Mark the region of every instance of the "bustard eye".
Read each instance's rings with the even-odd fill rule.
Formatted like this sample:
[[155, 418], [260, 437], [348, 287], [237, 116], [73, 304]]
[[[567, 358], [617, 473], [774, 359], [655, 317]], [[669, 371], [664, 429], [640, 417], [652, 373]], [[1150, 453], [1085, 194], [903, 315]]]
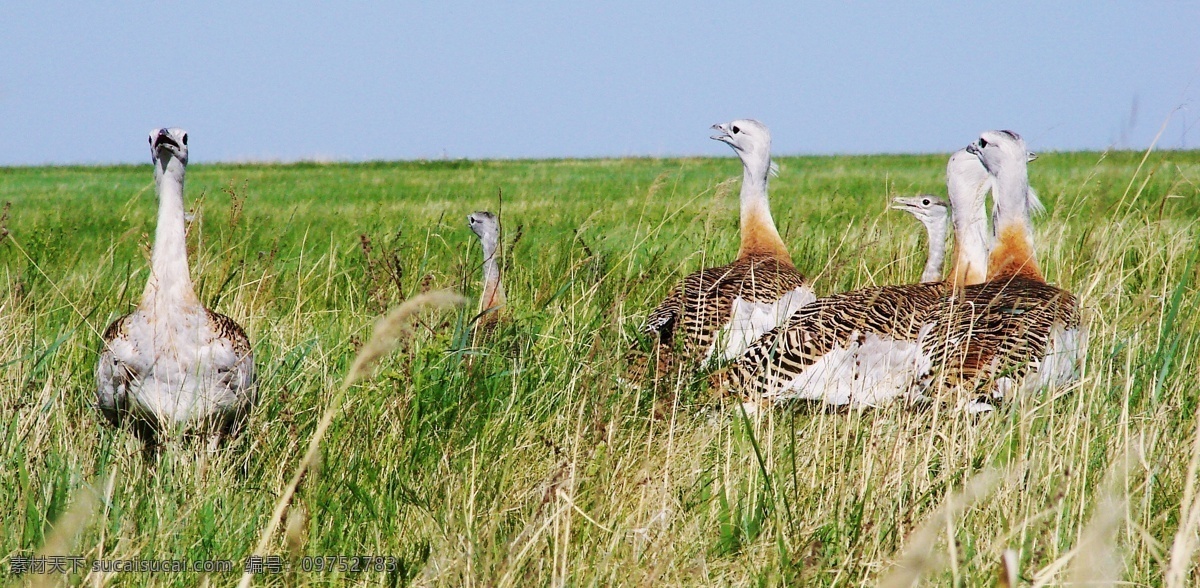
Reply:
[[735, 125], [735, 126], [732, 127], [732, 132], [735, 134], [741, 133], [739, 127]]
[[931, 201], [927, 198], [922, 200], [922, 205], [925, 206], [929, 206], [931, 203]]
[[185, 132], [182, 136], [182, 144], [185, 146], [189, 145], [188, 144], [188, 136]]
[[980, 148], [986, 148], [988, 144], [988, 143], [985, 139], [981, 137], [979, 141], [979, 144]]
[[148, 143], [151, 145], [153, 145], [153, 137], [148, 137]]

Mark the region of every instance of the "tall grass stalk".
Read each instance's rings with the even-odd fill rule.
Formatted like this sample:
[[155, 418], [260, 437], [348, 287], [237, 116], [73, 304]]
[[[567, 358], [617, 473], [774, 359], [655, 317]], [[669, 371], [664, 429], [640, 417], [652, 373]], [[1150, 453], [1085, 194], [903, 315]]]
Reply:
[[[254, 555], [264, 555], [300, 482], [317, 457], [321, 443], [329, 426], [342, 407], [345, 395], [352, 385], [373, 373], [382, 358], [394, 350], [402, 337], [409, 332], [408, 324], [411, 317], [425, 308], [444, 308], [464, 305], [467, 299], [451, 291], [436, 291], [417, 295], [395, 308], [377, 322], [371, 340], [358, 352], [337, 393], [326, 409], [309, 441], [308, 447], [273, 512], [254, 551]], [[239, 584], [241, 588], [249, 587], [255, 576], [248, 571], [243, 574]]]

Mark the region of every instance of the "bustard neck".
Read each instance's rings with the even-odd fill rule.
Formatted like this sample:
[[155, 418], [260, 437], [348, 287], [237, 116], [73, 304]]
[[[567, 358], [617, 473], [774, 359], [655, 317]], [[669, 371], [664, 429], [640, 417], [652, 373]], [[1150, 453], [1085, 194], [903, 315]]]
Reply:
[[975, 185], [969, 187], [959, 202], [952, 202], [952, 219], [955, 236], [955, 246], [954, 262], [948, 280], [956, 287], [982, 283], [987, 280], [988, 248], [986, 203], [986, 195], [991, 186], [989, 179], [985, 176]]
[[1023, 160], [1019, 165], [1000, 170], [993, 178], [995, 184], [993, 217], [996, 242], [988, 260], [988, 279], [993, 279], [1020, 275], [1033, 279], [1044, 281], [1035, 257], [1029, 205], [1029, 186], [1027, 169]]
[[944, 217], [940, 220], [934, 219], [924, 223], [927, 229], [928, 245], [928, 254], [926, 263], [922, 273], [921, 282], [935, 282], [942, 279], [942, 270], [946, 250], [945, 243], [948, 224]]
[[739, 259], [753, 255], [767, 255], [791, 265], [791, 257], [777, 230], [770, 211], [768, 193], [769, 159], [765, 161], [743, 161], [744, 172], [740, 195], [740, 227], [741, 243], [738, 255]]
[[506, 300], [500, 274], [500, 267], [498, 261], [499, 254], [498, 237], [481, 240], [483, 251], [483, 292], [481, 298], [480, 312], [505, 305]]
[[182, 167], [177, 161], [169, 160], [165, 162], [156, 162], [156, 185], [159, 203], [156, 230], [151, 259], [151, 272], [144, 291], [142, 304], [156, 307], [198, 304], [190, 277], [186, 245], [185, 215], [183, 198], [184, 178]]

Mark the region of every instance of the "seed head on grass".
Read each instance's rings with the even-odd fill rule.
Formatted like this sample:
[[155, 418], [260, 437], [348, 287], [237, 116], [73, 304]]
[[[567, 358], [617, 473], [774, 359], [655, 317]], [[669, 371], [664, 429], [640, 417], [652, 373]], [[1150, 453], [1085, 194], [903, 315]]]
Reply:
[[[76, 492], [75, 499], [71, 506], [58, 520], [37, 553], [37, 557], [66, 556], [75, 552], [74, 546], [79, 535], [87, 526], [97, 509], [97, 497], [90, 487], [84, 486]], [[58, 585], [56, 574], [48, 573], [44, 574], [32, 574], [28, 586], [34, 587]]]
[[285, 538], [285, 544], [290, 555], [294, 559], [298, 559], [303, 556], [307, 540], [307, 530], [308, 520], [307, 509], [302, 505], [295, 505], [289, 508], [284, 532]]
[[467, 299], [459, 294], [444, 290], [438, 290], [421, 294], [410, 299], [394, 309], [377, 322], [371, 339], [359, 352], [345, 378], [342, 388], [347, 388], [373, 373], [381, 359], [394, 350], [401, 338], [410, 332], [408, 318], [425, 308], [448, 308], [465, 304]]
[[[441, 290], [424, 293], [410, 299], [394, 309], [377, 322], [371, 339], [359, 352], [334, 398], [326, 409], [313, 434], [306, 452], [296, 469], [289, 484], [281, 496], [254, 552], [255, 555], [263, 555], [298, 487], [306, 472], [317, 459], [320, 443], [334, 416], [339, 412], [347, 390], [355, 383], [372, 374], [381, 360], [395, 349], [401, 338], [410, 332], [409, 318], [425, 308], [444, 308], [463, 305], [467, 298], [453, 292]], [[244, 574], [238, 586], [245, 588], [250, 585], [254, 575], [248, 572]]]
[[1121, 583], [1124, 561], [1118, 543], [1121, 526], [1125, 519], [1127, 497], [1124, 490], [1129, 474], [1129, 466], [1137, 457], [1133, 450], [1127, 450], [1123, 456], [1118, 457], [1110, 467], [1103, 486], [1097, 494], [1094, 510], [1088, 522], [1081, 531], [1075, 549], [1076, 553], [1068, 570], [1069, 584], [1084, 586], [1115, 586]]
[[1020, 577], [1019, 570], [1019, 557], [1016, 551], [1012, 549], [1006, 549], [1002, 554], [1000, 560], [1000, 565], [997, 584], [998, 588], [1018, 588]]
[[922, 577], [927, 577], [940, 570], [944, 564], [944, 559], [934, 548], [940, 534], [961, 515], [964, 510], [991, 493], [999, 478], [997, 472], [989, 470], [981, 473], [969, 480], [962, 491], [948, 498], [911, 537], [895, 569], [882, 579], [878, 586], [885, 588], [908, 588], [916, 585]]

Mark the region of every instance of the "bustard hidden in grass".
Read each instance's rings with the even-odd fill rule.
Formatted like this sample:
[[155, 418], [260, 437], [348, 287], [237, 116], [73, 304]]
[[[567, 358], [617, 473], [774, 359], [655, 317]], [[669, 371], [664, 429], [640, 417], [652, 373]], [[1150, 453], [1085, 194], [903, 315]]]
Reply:
[[129, 422], [148, 447], [154, 447], [160, 434], [181, 431], [206, 435], [214, 446], [221, 437], [236, 430], [256, 399], [255, 368], [250, 343], [243, 329], [228, 317], [205, 308], [197, 299], [189, 273], [185, 236], [184, 181], [188, 157], [188, 134], [180, 128], [152, 130], [149, 139], [159, 204], [156, 232], [152, 251], [150, 273], [141, 299], [135, 311], [114, 321], [103, 333], [103, 346], [96, 369], [98, 404], [103, 415], [114, 425]]
[[744, 174], [740, 194], [740, 247], [735, 261], [727, 265], [700, 270], [685, 277], [648, 316], [641, 330], [655, 337], [661, 354], [677, 346], [688, 360], [702, 362], [715, 358], [726, 360], [740, 356], [747, 346], [815, 297], [806, 279], [794, 266], [790, 255], [777, 230], [770, 211], [768, 196], [769, 176], [773, 168], [770, 156], [771, 136], [767, 127], [758, 121], [744, 119], [712, 126], [718, 133], [711, 138], [728, 144], [741, 159]]
[[913, 197], [893, 197], [891, 208], [908, 212], [920, 221], [926, 229], [928, 250], [926, 262], [921, 277], [921, 282], [937, 282], [942, 280], [942, 268], [946, 251], [945, 241], [949, 217], [949, 201], [930, 194], [924, 194]]
[[476, 323], [479, 328], [487, 329], [495, 326], [506, 304], [505, 292], [501, 280], [501, 271], [499, 261], [499, 252], [500, 226], [498, 218], [490, 212], [478, 211], [467, 216], [470, 229], [479, 237], [482, 248], [483, 287], [481, 292], [479, 312]]
[[991, 185], [989, 176], [976, 157], [962, 149], [951, 156], [947, 166], [947, 186], [950, 199], [955, 236], [955, 260], [947, 281], [869, 288], [835, 294], [806, 305], [782, 325], [759, 338], [718, 380], [753, 402], [804, 399], [857, 407], [876, 406], [893, 398], [919, 393], [921, 380], [930, 371], [931, 361], [921, 353], [920, 340], [932, 329], [926, 317], [953, 289], [985, 281], [987, 246], [986, 194]]
[[1010, 131], [988, 131], [967, 149], [983, 163], [995, 183], [993, 216], [996, 243], [988, 258], [987, 282], [968, 287], [940, 308], [931, 335], [924, 346], [947, 385], [967, 393], [970, 406], [987, 409], [976, 401], [978, 394], [997, 400], [1050, 385], [1063, 385], [1078, 379], [1086, 351], [1087, 331], [1081, 324], [1077, 301], [1071, 293], [1046, 283], [1035, 257], [1031, 213], [1041, 205], [1030, 191], [1027, 164], [1032, 158], [1022, 138]]

